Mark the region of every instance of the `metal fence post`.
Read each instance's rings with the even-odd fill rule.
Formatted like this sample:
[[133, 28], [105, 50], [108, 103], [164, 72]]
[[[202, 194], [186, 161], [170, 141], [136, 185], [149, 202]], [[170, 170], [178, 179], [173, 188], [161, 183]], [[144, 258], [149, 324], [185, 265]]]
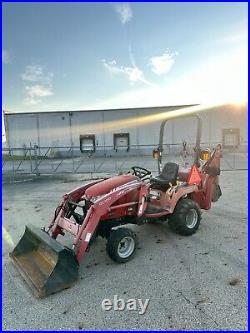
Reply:
[[96, 164], [95, 161], [96, 163], [95, 158], [92, 154], [93, 160], [93, 170], [95, 174], [96, 170]]
[[31, 174], [33, 172], [32, 163], [32, 157], [31, 153], [32, 149], [31, 142], [30, 143], [29, 154], [30, 162], [30, 166]]
[[10, 158], [12, 161], [12, 167], [13, 179], [15, 179], [15, 171], [14, 156], [12, 155], [12, 151], [10, 147], [9, 149], [9, 154]]
[[36, 145], [34, 145], [34, 150], [35, 164], [35, 172], [36, 176], [39, 176], [40, 174], [38, 168], [38, 156], [37, 151], [39, 147]]
[[72, 172], [74, 175], [74, 155], [73, 146], [71, 146], [71, 154], [72, 168]]

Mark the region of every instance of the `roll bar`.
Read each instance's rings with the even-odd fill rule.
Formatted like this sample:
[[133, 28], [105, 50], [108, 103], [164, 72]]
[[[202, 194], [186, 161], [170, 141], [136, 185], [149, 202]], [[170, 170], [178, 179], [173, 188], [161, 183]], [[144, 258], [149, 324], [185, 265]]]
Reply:
[[[183, 117], [192, 117], [196, 118], [197, 122], [196, 144], [195, 147], [195, 158], [194, 163], [199, 167], [200, 165], [199, 160], [200, 150], [200, 146], [202, 130], [202, 120], [200, 116], [196, 114], [191, 114], [193, 115], [187, 115]], [[158, 149], [159, 153], [158, 162], [158, 171], [160, 174], [162, 167], [162, 161], [163, 143], [164, 131], [166, 123], [167, 123], [168, 119], [166, 119], [162, 121], [160, 128], [159, 142]], [[184, 116], [181, 116], [173, 118], [170, 120], [174, 119], [181, 118]]]

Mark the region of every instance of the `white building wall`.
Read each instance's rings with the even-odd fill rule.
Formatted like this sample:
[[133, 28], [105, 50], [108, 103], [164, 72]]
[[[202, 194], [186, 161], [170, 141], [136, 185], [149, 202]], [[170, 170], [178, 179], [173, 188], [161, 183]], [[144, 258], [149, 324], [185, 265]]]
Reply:
[[39, 113], [39, 125], [38, 129], [39, 143], [38, 145], [42, 147], [48, 147], [52, 146], [56, 147], [71, 146], [71, 139], [69, 121], [69, 112], [64, 113], [54, 113], [50, 116], [47, 112], [46, 114]]
[[208, 113], [210, 120], [210, 130], [211, 144], [214, 144], [218, 142], [222, 143], [223, 137], [223, 129], [239, 128], [240, 132], [240, 145], [246, 145], [248, 138], [247, 131], [248, 127], [247, 114], [247, 108], [232, 107], [230, 108], [216, 108]]
[[[130, 146], [141, 145], [151, 145], [156, 146], [159, 141], [159, 133], [161, 120], [158, 120], [154, 109], [137, 109], [133, 110], [117, 110], [70, 112], [66, 111], [62, 112], [19, 114], [5, 114], [5, 120], [7, 143], [10, 147], [15, 147], [22, 148], [37, 145], [43, 147], [57, 146], [80, 147], [79, 135], [94, 134], [96, 138], [96, 150], [100, 152], [104, 152], [110, 148], [113, 153], [114, 137], [114, 133], [129, 133], [130, 141]], [[247, 108], [231, 107], [224, 107], [200, 114], [203, 119], [202, 140], [205, 144], [212, 145], [216, 143], [222, 143], [223, 134], [223, 129], [240, 128], [240, 143], [246, 146], [248, 141], [247, 114]], [[182, 118], [184, 119], [169, 120], [165, 127], [164, 140], [164, 144], [181, 144], [184, 139], [190, 144], [194, 144], [196, 136], [196, 123], [195, 118]], [[146, 150], [140, 147], [139, 153]], [[148, 123], [149, 115], [152, 121]], [[157, 110], [158, 113], [164, 110]]]
[[94, 134], [96, 138], [96, 145], [98, 146], [102, 146], [105, 144], [104, 139], [103, 125], [102, 116], [102, 112], [100, 111], [94, 111], [92, 112], [71, 112], [71, 126], [73, 146], [79, 146], [80, 142], [80, 135], [85, 135]]
[[24, 146], [28, 147], [33, 146], [38, 144], [38, 139], [37, 124], [38, 114], [26, 114], [22, 115], [14, 114], [5, 115], [5, 126], [6, 132], [7, 146], [18, 148], [23, 148]]
[[[145, 112], [141, 111], [140, 112], [141, 122], [138, 122], [138, 140], [139, 144], [148, 145], [157, 145], [159, 142], [159, 132], [161, 123], [162, 122], [158, 120], [158, 113], [153, 115], [151, 110]], [[167, 122], [165, 128], [164, 139], [164, 143], [172, 143], [172, 135], [173, 137], [172, 128], [172, 124], [171, 122]], [[147, 117], [152, 116], [152, 122], [148, 122], [149, 118]]]
[[103, 116], [105, 141], [105, 145], [111, 147], [115, 146], [114, 145], [114, 134], [123, 133], [129, 133], [130, 143], [130, 145], [136, 145], [138, 141], [137, 136], [137, 114], [136, 109], [134, 113], [134, 111], [127, 111], [118, 113], [114, 110], [113, 112], [113, 110], [108, 112], [103, 112]]

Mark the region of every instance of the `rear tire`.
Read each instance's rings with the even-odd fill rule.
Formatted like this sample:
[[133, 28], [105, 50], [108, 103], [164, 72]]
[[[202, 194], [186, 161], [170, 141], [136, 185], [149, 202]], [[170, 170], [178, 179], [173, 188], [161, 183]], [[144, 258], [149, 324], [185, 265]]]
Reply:
[[133, 231], [127, 228], [119, 228], [115, 230], [112, 230], [108, 239], [106, 247], [106, 250], [111, 259], [116, 262], [120, 263], [124, 263], [128, 261], [134, 256], [136, 248], [138, 243], [136, 235]]
[[201, 218], [201, 211], [197, 203], [190, 199], [181, 199], [177, 204], [175, 209], [174, 212], [169, 219], [169, 225], [171, 229], [172, 230], [176, 233], [187, 236], [194, 234], [198, 229], [200, 224]]

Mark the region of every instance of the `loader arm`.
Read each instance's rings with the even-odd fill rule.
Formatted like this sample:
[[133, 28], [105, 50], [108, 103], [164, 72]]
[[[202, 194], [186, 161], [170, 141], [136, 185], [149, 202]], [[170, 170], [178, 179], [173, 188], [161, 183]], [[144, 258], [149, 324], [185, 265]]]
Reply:
[[75, 249], [76, 255], [78, 262], [80, 262], [85, 252], [88, 247], [90, 239], [95, 231], [102, 216], [104, 215], [112, 209], [111, 207], [114, 203], [125, 195], [137, 188], [139, 189], [142, 185], [142, 183], [138, 181], [133, 181], [129, 183], [119, 187], [115, 189], [111, 192], [97, 199], [90, 208], [79, 231], [75, 237], [73, 245]]

